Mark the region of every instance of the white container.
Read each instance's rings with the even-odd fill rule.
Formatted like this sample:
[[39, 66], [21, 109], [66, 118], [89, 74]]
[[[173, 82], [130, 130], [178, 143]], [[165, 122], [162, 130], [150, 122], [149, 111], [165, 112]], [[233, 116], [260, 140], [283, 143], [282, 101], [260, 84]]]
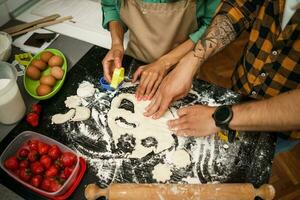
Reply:
[[[61, 143], [60, 143], [55, 140], [43, 135], [30, 131], [24, 131], [16, 137], [14, 139], [6, 148], [0, 157], [0, 166], [6, 173], [25, 186], [38, 193], [51, 199], [62, 195], [66, 193], [67, 191], [72, 185], [76, 179], [80, 169], [79, 158], [75, 151], [66, 146]], [[69, 177], [59, 190], [55, 192], [48, 192], [41, 189], [35, 187], [26, 182], [22, 181], [18, 176], [6, 168], [4, 165], [5, 160], [12, 156], [16, 154], [17, 152], [28, 140], [38, 140], [50, 145], [56, 144], [54, 145], [56, 145], [60, 148], [61, 152], [72, 152], [75, 156], [76, 154], [77, 161], [75, 165], [74, 169]]]
[[7, 61], [9, 58], [11, 53], [12, 39], [10, 35], [5, 32], [0, 31], [0, 61]]
[[9, 63], [3, 62], [0, 61], [0, 123], [7, 124], [13, 124], [19, 121], [24, 116], [26, 109], [25, 104], [19, 90], [17, 83], [17, 72], [15, 68], [11, 65]]

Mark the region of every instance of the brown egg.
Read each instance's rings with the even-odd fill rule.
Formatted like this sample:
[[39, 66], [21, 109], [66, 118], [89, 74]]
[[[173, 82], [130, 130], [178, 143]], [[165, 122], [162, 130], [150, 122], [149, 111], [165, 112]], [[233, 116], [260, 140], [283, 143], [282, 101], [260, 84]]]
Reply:
[[31, 63], [31, 65], [33, 65], [38, 68], [38, 69], [42, 71], [46, 69], [47, 67], [47, 63], [43, 62], [45, 61], [39, 60], [33, 60]]
[[43, 96], [49, 94], [52, 90], [52, 88], [50, 86], [42, 84], [41, 84], [37, 87], [36, 92], [39, 96]]
[[50, 67], [58, 66], [62, 66], [63, 62], [63, 60], [60, 56], [54, 55], [56, 56], [52, 56], [49, 60], [48, 63]]
[[51, 87], [55, 85], [56, 81], [56, 79], [51, 75], [44, 75], [46, 76], [42, 76], [40, 79], [40, 84], [51, 86]]
[[31, 65], [27, 67], [26, 71], [26, 75], [30, 78], [34, 80], [38, 80], [40, 78], [41, 74], [40, 70], [34, 66], [32, 65]]
[[63, 72], [62, 68], [55, 66], [56, 67], [52, 67], [51, 70], [51, 75], [57, 79], [58, 80], [62, 79], [64, 74], [64, 70]]
[[48, 63], [49, 60], [54, 54], [48, 51], [43, 51], [40, 55], [40, 59], [45, 62]]

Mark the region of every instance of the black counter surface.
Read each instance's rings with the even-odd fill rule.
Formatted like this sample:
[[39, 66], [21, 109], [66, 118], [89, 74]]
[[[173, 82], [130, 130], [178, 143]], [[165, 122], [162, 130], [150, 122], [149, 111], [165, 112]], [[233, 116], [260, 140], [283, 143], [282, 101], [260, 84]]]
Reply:
[[[78, 145], [101, 152], [106, 151], [106, 144], [101, 142], [94, 144], [82, 142], [83, 138], [79, 141], [66, 135], [66, 126], [51, 125], [51, 116], [57, 113], [63, 113], [67, 111], [64, 102], [67, 96], [74, 95], [79, 84], [86, 79], [93, 83], [102, 91], [101, 87], [98, 83], [98, 79], [102, 76], [102, 70], [101, 61], [107, 53], [106, 49], [94, 46], [68, 73], [64, 84], [61, 90], [53, 98], [40, 102], [43, 109], [42, 117], [38, 128], [32, 128], [26, 123], [25, 118], [16, 126], [0, 144], [0, 153], [2, 153], [9, 143], [20, 133], [27, 130], [31, 130], [48, 136], [74, 149], [78, 148]], [[273, 134], [252, 132], [250, 133], [241, 133], [241, 140], [228, 145], [233, 158], [231, 165], [230, 174], [227, 167], [219, 165], [212, 159], [215, 175], [213, 176], [207, 164], [201, 164], [193, 163], [197, 169], [197, 176], [202, 183], [219, 182], [231, 182], [240, 183], [245, 182], [254, 184], [257, 187], [268, 181], [271, 171], [274, 153], [276, 138]], [[135, 159], [124, 159], [113, 182], [136, 182], [143, 183], [156, 181], [150, 175], [154, 165], [162, 161], [161, 155], [148, 155], [141, 160]], [[84, 189], [87, 184], [97, 182], [100, 186], [104, 187], [108, 185], [112, 179], [104, 181], [100, 179], [95, 170], [88, 162], [88, 168], [80, 184], [73, 194], [69, 199], [84, 199]], [[45, 199], [24, 187], [6, 174], [3, 170], [0, 170], [0, 182], [26, 199]], [[198, 80], [194, 82], [194, 89], [198, 94], [207, 90], [216, 103], [226, 104], [226, 100], [222, 97], [229, 91]], [[130, 73], [139, 66], [139, 62], [125, 55], [123, 63], [127, 72]], [[191, 169], [174, 171], [169, 183], [184, 183], [183, 176]], [[215, 158], [226, 157], [226, 151], [220, 150], [225, 143], [222, 141], [216, 143]], [[235, 103], [240, 101], [240, 95], [232, 95], [230, 103]], [[205, 163], [209, 162], [209, 157], [202, 157], [200, 152], [199, 162], [201, 159]], [[186, 146], [187, 150], [193, 144], [194, 140], [190, 139]], [[184, 102], [188, 104], [189, 98], [185, 98]], [[110, 158], [100, 157], [104, 161]], [[235, 145], [239, 145], [239, 148], [234, 148]], [[201, 101], [196, 101], [196, 103], [204, 103]], [[234, 149], [238, 152], [232, 153]], [[131, 69], [126, 68], [130, 65]], [[117, 166], [111, 166], [112, 169]], [[72, 125], [76, 128], [76, 124]], [[84, 154], [84, 150], [80, 153]]]

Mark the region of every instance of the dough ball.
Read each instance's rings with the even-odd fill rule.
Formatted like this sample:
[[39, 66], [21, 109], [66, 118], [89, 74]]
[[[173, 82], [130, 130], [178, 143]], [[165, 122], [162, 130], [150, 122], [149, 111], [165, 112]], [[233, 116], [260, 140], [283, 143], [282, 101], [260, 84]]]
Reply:
[[49, 59], [48, 63], [50, 67], [58, 66], [62, 66], [63, 64], [63, 59], [59, 56], [55, 55], [53, 56]]
[[28, 66], [26, 70], [26, 74], [30, 79], [37, 80], [40, 78], [41, 74], [40, 70], [34, 66], [33, 65], [29, 65], [31, 66]]
[[37, 68], [42, 71], [46, 69], [47, 67], [47, 63], [41, 60], [33, 60], [31, 63], [31, 65], [33, 65]]
[[62, 69], [62, 68], [55, 66], [56, 67], [52, 67], [51, 70], [51, 75], [57, 79], [57, 80], [61, 80], [63, 78], [64, 72]]
[[40, 80], [40, 84], [47, 85], [53, 87], [55, 85], [56, 81], [56, 79], [51, 75], [44, 75], [46, 76], [42, 76]]
[[40, 56], [40, 59], [45, 62], [48, 63], [49, 59], [53, 56], [54, 56], [54, 54], [48, 51], [43, 51]]
[[42, 84], [38, 86], [36, 90], [36, 91], [38, 95], [39, 96], [43, 96], [49, 94], [52, 90], [52, 88], [51, 87], [47, 85]]

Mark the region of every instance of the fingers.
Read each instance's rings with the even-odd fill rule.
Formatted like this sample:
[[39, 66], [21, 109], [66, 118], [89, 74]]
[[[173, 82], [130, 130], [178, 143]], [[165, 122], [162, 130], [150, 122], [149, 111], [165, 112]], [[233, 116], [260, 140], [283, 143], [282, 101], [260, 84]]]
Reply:
[[162, 98], [161, 95], [157, 94], [156, 95], [154, 99], [153, 97], [153, 99], [149, 105], [147, 106], [145, 110], [146, 110], [144, 114], [146, 117], [150, 117], [151, 116], [159, 109], [161, 98]]
[[138, 101], [142, 99], [143, 99], [145, 92], [147, 86], [151, 78], [150, 76], [145, 76], [147, 75], [142, 74], [139, 86], [138, 87], [136, 93], [136, 97], [138, 100]]
[[176, 132], [176, 135], [179, 136], [187, 137], [190, 136], [195, 136], [198, 134], [194, 131], [196, 130], [187, 129], [183, 129], [181, 130]]
[[123, 53], [119, 50], [115, 50], [113, 53], [114, 64], [116, 68], [120, 68], [122, 65]]
[[154, 74], [153, 75], [151, 79], [150, 77], [149, 83], [148, 81], [147, 88], [145, 94], [146, 100], [149, 100], [150, 99], [149, 96], [153, 89], [153, 87], [157, 82], [158, 84], [158, 75]]
[[182, 108], [177, 111], [177, 115], [180, 117], [184, 116], [184, 115], [188, 114], [189, 107], [184, 107], [186, 108]]
[[104, 76], [105, 80], [109, 83], [111, 82], [111, 71], [114, 70], [110, 68], [112, 68], [112, 63], [109, 61], [108, 61], [106, 57], [105, 57], [103, 61], [102, 62], [104, 72]]
[[167, 110], [169, 106], [172, 101], [172, 99], [170, 98], [165, 98], [167, 99], [163, 99], [161, 102], [161, 106], [160, 104], [159, 109], [152, 117], [154, 119], [159, 119]]
[[189, 123], [188, 125], [187, 121], [185, 117], [180, 117], [180, 118], [172, 120], [169, 120], [167, 123], [168, 126], [170, 130], [174, 131], [178, 131], [186, 129], [190, 128], [189, 127]]
[[133, 76], [132, 83], [135, 83], [136, 82], [138, 78], [141, 74], [143, 71], [143, 67], [141, 67], [143, 66], [139, 67], [136, 71]]
[[152, 98], [155, 94], [155, 93], [157, 90], [163, 78], [161, 76], [155, 83], [152, 89], [152, 90], [148, 96], [148, 99], [151, 100]]

